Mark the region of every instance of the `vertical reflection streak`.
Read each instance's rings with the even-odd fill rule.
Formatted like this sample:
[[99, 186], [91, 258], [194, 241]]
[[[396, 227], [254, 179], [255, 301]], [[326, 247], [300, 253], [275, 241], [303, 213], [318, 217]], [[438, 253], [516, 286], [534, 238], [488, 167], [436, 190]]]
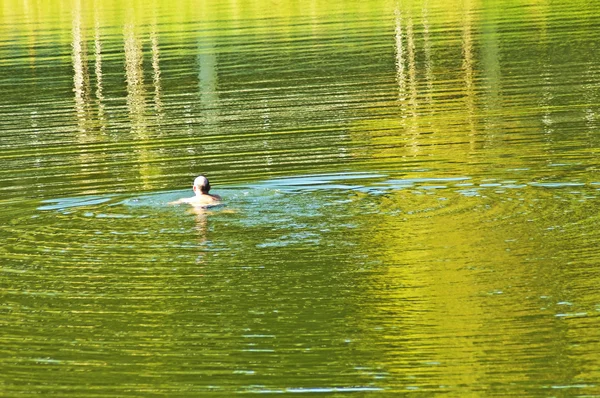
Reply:
[[425, 69], [425, 77], [427, 89], [425, 96], [427, 105], [432, 105], [433, 101], [433, 82], [432, 59], [431, 53], [432, 49], [430, 33], [430, 28], [428, 16], [428, 5], [426, 1], [422, 10], [423, 39], [423, 46]]
[[143, 54], [140, 40], [135, 36], [135, 28], [133, 23], [127, 23], [124, 28], [124, 39], [125, 67], [127, 87], [127, 101], [128, 109], [131, 121], [131, 131], [137, 134], [143, 134], [144, 128], [144, 110], [145, 106], [144, 99], [143, 70]]
[[102, 46], [100, 22], [98, 14], [99, 5], [94, 2], [95, 17], [94, 28], [94, 57], [95, 61], [96, 95], [98, 110], [98, 120], [101, 132], [106, 132], [106, 121], [103, 88], [102, 58]]
[[486, 92], [484, 96], [485, 100], [486, 115], [485, 119], [486, 139], [489, 143], [496, 137], [496, 128], [501, 122], [500, 118], [501, 104], [501, 83], [500, 40], [498, 29], [498, 24], [499, 16], [497, 15], [498, 11], [490, 8], [485, 16], [487, 23], [483, 25], [482, 38], [483, 36], [482, 50], [483, 72], [485, 79], [485, 84]]
[[541, 129], [546, 134], [548, 139], [551, 140], [550, 136], [553, 131], [552, 125], [553, 123], [551, 111], [551, 104], [554, 97], [552, 91], [553, 80], [552, 77], [552, 69], [549, 65], [550, 50], [548, 47], [549, 40], [548, 33], [548, 25], [547, 16], [550, 10], [546, 9], [547, 3], [542, 1], [536, 5], [533, 9], [538, 15], [536, 19], [540, 22], [540, 28], [538, 43], [539, 41], [542, 58], [539, 78], [540, 92], [540, 96], [536, 105], [541, 111]]
[[[402, 24], [402, 16], [400, 10], [396, 8], [395, 13], [396, 72], [397, 73], [398, 93], [401, 111], [400, 127], [405, 127], [409, 135], [410, 148], [414, 156], [419, 149], [418, 122], [417, 101], [418, 96], [417, 89], [416, 66], [416, 49], [412, 17], [407, 19], [405, 33], [403, 33]], [[411, 117], [407, 125], [406, 117]], [[406, 48], [403, 42], [406, 36]], [[408, 75], [407, 77], [406, 64], [408, 67]]]
[[590, 145], [592, 145], [593, 139], [597, 130], [598, 126], [597, 122], [598, 116], [596, 111], [598, 102], [598, 93], [600, 93], [600, 77], [596, 71], [596, 64], [592, 62], [589, 62], [585, 70], [586, 80], [584, 96], [585, 100], [584, 118], [588, 133]]
[[409, 18], [407, 23], [406, 32], [407, 44], [408, 66], [408, 75], [410, 97], [409, 102], [410, 103], [413, 117], [416, 116], [417, 97], [416, 76], [415, 46], [415, 44], [412, 18]]
[[199, 96], [205, 123], [209, 126], [215, 126], [218, 118], [218, 111], [217, 76], [216, 70], [217, 60], [214, 46], [210, 37], [204, 37], [199, 44], [198, 58], [197, 59], [199, 70], [198, 74], [199, 86]]
[[548, 139], [552, 141], [551, 137], [550, 137], [554, 130], [552, 126], [554, 125], [552, 114], [552, 104], [554, 97], [552, 91], [554, 84], [552, 73], [550, 69], [547, 65], [544, 65], [544, 69], [541, 76], [542, 80], [542, 94], [541, 99], [540, 106], [543, 111], [541, 120], [543, 128], [543, 132], [548, 135]]
[[408, 58], [408, 79], [409, 93], [410, 123], [408, 127], [408, 131], [410, 134], [411, 144], [411, 148], [414, 154], [418, 153], [419, 145], [418, 118], [417, 105], [417, 92], [416, 69], [415, 42], [414, 35], [413, 22], [412, 18], [409, 18], [406, 26], [407, 54]]
[[[88, 151], [87, 143], [97, 140], [93, 132], [94, 118], [91, 112], [91, 87], [85, 31], [82, 20], [82, 9], [80, 0], [75, 0], [73, 9], [72, 20], [72, 49], [73, 69], [74, 75], [73, 79], [75, 100], [75, 110], [77, 119], [78, 133], [75, 138], [79, 145], [79, 152], [78, 161], [82, 170], [78, 173], [78, 178], [90, 181], [89, 175], [97, 172], [97, 155]], [[96, 193], [94, 188], [83, 192], [88, 193]]]
[[406, 80], [405, 73], [403, 41], [402, 34], [402, 22], [400, 10], [396, 8], [395, 13], [395, 26], [396, 72], [396, 78], [398, 86], [398, 97], [399, 101], [404, 101], [406, 98]]
[[150, 37], [151, 41], [152, 66], [153, 70], [154, 101], [154, 106], [158, 121], [157, 124], [160, 128], [163, 114], [161, 79], [160, 60], [160, 53], [157, 29], [156, 21], [154, 21]]
[[469, 139], [471, 150], [475, 150], [475, 125], [474, 121], [475, 113], [475, 98], [473, 62], [473, 49], [472, 26], [472, 13], [473, 11], [471, 1], [466, 0], [463, 22], [462, 47], [463, 56], [462, 67], [464, 74], [463, 78], [465, 86], [465, 107], [467, 111], [467, 115], [469, 128]]
[[132, 137], [138, 144], [135, 149], [139, 155], [139, 161], [138, 166], [144, 189], [151, 189], [151, 177], [158, 172], [151, 167], [152, 162], [154, 157], [145, 144], [149, 139], [145, 117], [145, 92], [143, 66], [143, 54], [141, 41], [136, 34], [136, 26], [132, 18], [124, 27], [124, 38], [125, 66], [127, 89], [127, 103], [130, 119]]
[[201, 110], [200, 111], [201, 119], [208, 130], [218, 129], [218, 102], [219, 100], [217, 92], [217, 74], [216, 70], [217, 60], [215, 52], [215, 48], [211, 37], [207, 36], [199, 39], [198, 46], [197, 64], [198, 70], [198, 98]]
[[102, 46], [101, 41], [99, 21], [96, 16], [95, 25], [94, 45], [95, 53], [95, 63], [96, 89], [96, 97], [100, 102], [104, 100], [103, 91], [102, 63]]
[[82, 30], [81, 13], [81, 7], [80, 0], [76, 0], [74, 5], [72, 27], [72, 53], [74, 77], [73, 78], [74, 84], [75, 104], [76, 116], [78, 120], [79, 132], [85, 134], [86, 130], [86, 111], [89, 93], [89, 80], [88, 67], [86, 57], [86, 48], [85, 41]]

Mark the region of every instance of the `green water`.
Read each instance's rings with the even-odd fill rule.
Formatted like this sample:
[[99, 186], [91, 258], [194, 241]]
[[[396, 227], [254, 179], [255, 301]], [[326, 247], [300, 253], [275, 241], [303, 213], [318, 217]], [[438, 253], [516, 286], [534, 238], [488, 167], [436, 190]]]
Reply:
[[[600, 394], [600, 241], [599, 222], [600, 3], [580, 1], [341, 2], [187, 1], [31, 1], [4, 0], [0, 10], [0, 396], [147, 397], [225, 396], [265, 393], [318, 396], [596, 396]], [[202, 212], [167, 203], [190, 194], [194, 176], [205, 173], [225, 204]]]

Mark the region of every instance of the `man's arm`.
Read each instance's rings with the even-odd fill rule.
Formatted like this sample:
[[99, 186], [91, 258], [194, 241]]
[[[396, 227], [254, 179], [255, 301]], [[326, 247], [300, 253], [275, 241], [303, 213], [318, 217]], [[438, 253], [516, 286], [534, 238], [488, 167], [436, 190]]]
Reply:
[[182, 198], [175, 201], [170, 202], [167, 204], [171, 205], [175, 205], [185, 203], [189, 203], [189, 199], [187, 198]]

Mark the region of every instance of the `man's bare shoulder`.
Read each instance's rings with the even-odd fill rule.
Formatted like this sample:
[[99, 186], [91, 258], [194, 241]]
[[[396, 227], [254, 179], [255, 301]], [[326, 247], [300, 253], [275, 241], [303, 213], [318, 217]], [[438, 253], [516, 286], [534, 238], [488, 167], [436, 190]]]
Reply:
[[212, 206], [220, 204], [222, 200], [220, 196], [216, 195], [202, 195], [188, 198], [182, 198], [176, 201], [168, 203], [173, 205], [182, 204], [189, 204], [193, 206]]
[[213, 205], [220, 204], [221, 202], [221, 198], [215, 195], [201, 195], [191, 198], [189, 199], [191, 199], [188, 203], [192, 204], [193, 205]]
[[184, 204], [190, 203], [190, 201], [194, 199], [193, 197], [191, 198], [182, 198], [168, 203], [169, 205], [173, 205]]

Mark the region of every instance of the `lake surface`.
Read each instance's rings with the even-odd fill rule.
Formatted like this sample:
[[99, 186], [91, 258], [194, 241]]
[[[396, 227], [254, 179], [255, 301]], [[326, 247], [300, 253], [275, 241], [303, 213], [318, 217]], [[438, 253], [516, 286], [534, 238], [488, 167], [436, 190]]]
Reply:
[[[600, 3], [593, 1], [461, 1], [457, 2], [217, 1], [45, 1], [3, 0], [0, 13], [0, 396], [172, 397], [282, 394], [316, 396], [600, 396], [600, 47]], [[225, 205], [203, 210], [167, 204], [191, 193], [191, 183], [197, 174], [206, 174]]]

